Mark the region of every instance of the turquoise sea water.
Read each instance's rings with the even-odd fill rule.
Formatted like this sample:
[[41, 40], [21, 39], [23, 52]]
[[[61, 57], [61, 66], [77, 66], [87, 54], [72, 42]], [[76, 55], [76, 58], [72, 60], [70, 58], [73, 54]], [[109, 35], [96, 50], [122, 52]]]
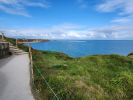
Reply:
[[89, 55], [102, 54], [115, 54], [126, 55], [132, 52], [133, 52], [133, 40], [79, 40], [81, 41], [73, 40], [53, 40], [48, 42], [32, 43], [32, 47], [35, 49], [40, 50], [44, 50], [53, 51], [62, 52], [68, 54], [69, 56], [76, 57], [80, 57]]

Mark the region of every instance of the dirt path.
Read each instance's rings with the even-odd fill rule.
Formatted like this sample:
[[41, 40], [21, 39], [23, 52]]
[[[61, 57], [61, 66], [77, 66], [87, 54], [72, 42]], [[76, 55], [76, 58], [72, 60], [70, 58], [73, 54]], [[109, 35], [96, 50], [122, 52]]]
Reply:
[[133, 58], [133, 55], [131, 55], [127, 57], [132, 58]]
[[29, 61], [28, 54], [25, 54], [21, 55], [16, 55], [15, 57], [15, 55], [8, 58], [7, 58], [0, 60], [0, 100], [34, 100], [34, 99], [31, 92], [30, 85], [30, 76], [29, 65]]

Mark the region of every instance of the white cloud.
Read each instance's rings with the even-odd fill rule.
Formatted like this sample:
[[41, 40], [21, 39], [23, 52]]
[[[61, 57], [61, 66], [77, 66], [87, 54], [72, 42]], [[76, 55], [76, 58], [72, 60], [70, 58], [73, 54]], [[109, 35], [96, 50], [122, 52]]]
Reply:
[[19, 9], [15, 9], [11, 8], [13, 9], [9, 8], [8, 8], [2, 5], [0, 5], [0, 10], [1, 10], [7, 13], [18, 15], [27, 16], [25, 17], [30, 17], [30, 16], [25, 10]]
[[[82, 26], [78, 25], [65, 23], [66, 24], [57, 25], [47, 28], [35, 29], [37, 28], [25, 29], [1, 29], [4, 30], [7, 34], [5, 35], [12, 36], [17, 36], [28, 37], [37, 38], [56, 39], [108, 39], [114, 39], [118, 40], [120, 39], [133, 40], [133, 5], [133, 0], [103, 0], [106, 1], [96, 7], [98, 8], [97, 9], [102, 12], [113, 12], [119, 9], [118, 16], [114, 18], [111, 22], [115, 23], [115, 25], [111, 25], [107, 27], [97, 28], [92, 29], [85, 27], [87, 26]], [[41, 4], [37, 4], [31, 3], [30, 5], [27, 3], [26, 2], [24, 7], [24, 4], [18, 5], [18, 2], [17, 4], [18, 8], [22, 11], [24, 12], [20, 14], [24, 14], [28, 16], [28, 13], [25, 12], [25, 6], [31, 6], [32, 5], [41, 7], [42, 6]], [[79, 4], [81, 4], [85, 1], [83, 0], [78, 0]], [[9, 0], [0, 0], [10, 4]], [[13, 3], [16, 4], [16, 2]], [[15, 1], [17, 0], [12, 0]], [[11, 4], [13, 4], [12, 2]], [[11, 12], [10, 10], [9, 12]], [[117, 22], [117, 26], [116, 24]]]
[[45, 0], [41, 1], [43, 0], [34, 1], [36, 0], [0, 0], [0, 10], [7, 13], [18, 15], [27, 16], [25, 17], [30, 17], [30, 14], [28, 13], [26, 8], [29, 7], [35, 7], [48, 8], [49, 6], [49, 5]]
[[119, 17], [112, 20], [112, 22], [117, 23], [132, 23], [133, 21], [133, 15], [128, 16], [120, 17]]
[[111, 12], [116, 10], [120, 10], [120, 13], [118, 14], [133, 14], [133, 5], [132, 7], [133, 3], [133, 0], [103, 0], [105, 1], [97, 6], [97, 10], [101, 12]]
[[118, 40], [122, 39], [129, 40], [133, 39], [133, 25], [125, 26], [123, 25], [122, 27], [121, 25], [115, 26], [117, 25], [113, 26], [105, 27], [93, 29], [88, 28], [84, 28], [77, 25], [73, 25], [71, 24], [70, 23], [71, 27], [69, 25], [65, 24], [61, 25], [59, 25], [47, 28], [46, 30], [46, 28], [42, 29], [34, 29], [36, 28], [30, 29], [0, 29], [3, 30], [6, 34], [8, 36], [14, 37], [18, 36], [28, 38], [37, 38], [54, 39], [73, 39], [77, 40], [82, 39], [88, 40], [88, 39], [92, 40], [93, 39], [104, 40], [108, 40], [113, 39]]
[[125, 17], [121, 18], [116, 18], [112, 20], [112, 22], [119, 23], [126, 23], [130, 21], [132, 19], [126, 18], [128, 17]]
[[77, 2], [80, 8], [84, 8], [83, 9], [88, 7], [87, 2], [88, 4], [87, 0], [77, 0]]
[[116, 12], [117, 14], [115, 18], [110, 22], [112, 22], [116, 24], [116, 23], [119, 24], [127, 24], [128, 26], [129, 23], [133, 23], [133, 0], [103, 0], [103, 2], [102, 3], [97, 5], [97, 10], [100, 12], [108, 13], [109, 12]]

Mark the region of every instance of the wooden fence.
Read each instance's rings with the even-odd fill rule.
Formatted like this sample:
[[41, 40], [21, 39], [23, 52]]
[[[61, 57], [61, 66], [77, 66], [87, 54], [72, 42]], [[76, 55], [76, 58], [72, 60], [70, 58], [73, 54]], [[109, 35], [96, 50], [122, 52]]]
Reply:
[[0, 58], [1, 58], [5, 57], [9, 55], [9, 43], [7, 42], [0, 42]]

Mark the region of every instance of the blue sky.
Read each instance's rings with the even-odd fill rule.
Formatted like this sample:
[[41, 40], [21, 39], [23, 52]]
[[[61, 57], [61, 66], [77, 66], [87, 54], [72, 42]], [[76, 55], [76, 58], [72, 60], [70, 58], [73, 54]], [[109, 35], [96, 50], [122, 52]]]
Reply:
[[133, 38], [133, 0], [0, 0], [0, 30], [6, 33], [6, 35], [11, 36], [21, 36], [29, 38], [37, 38], [58, 39], [93, 39], [104, 40], [108, 39], [119, 40], [128, 39], [132, 40]]

